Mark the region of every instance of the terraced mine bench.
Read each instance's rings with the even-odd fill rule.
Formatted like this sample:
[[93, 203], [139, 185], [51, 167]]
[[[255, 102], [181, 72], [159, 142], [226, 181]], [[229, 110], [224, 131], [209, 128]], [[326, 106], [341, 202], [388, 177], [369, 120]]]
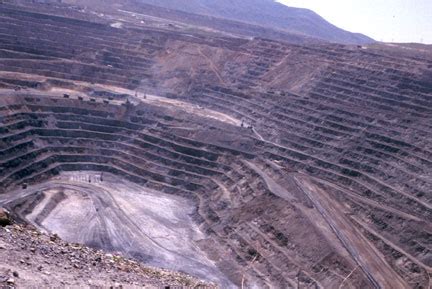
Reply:
[[[182, 271], [220, 283], [222, 287], [294, 288], [298, 286], [315, 288], [428, 288], [431, 274], [432, 190], [432, 110], [432, 52], [390, 47], [383, 44], [353, 46], [321, 43], [300, 45], [259, 38], [247, 39], [198, 28], [178, 28], [168, 25], [150, 26], [125, 17], [125, 13], [104, 11], [104, 16], [74, 10], [66, 4], [31, 4], [21, 0], [21, 5], [3, 4], [0, 8], [0, 138], [0, 205], [6, 205], [20, 219], [71, 241], [122, 253], [153, 265]], [[120, 16], [123, 22], [120, 29], [111, 26]]]

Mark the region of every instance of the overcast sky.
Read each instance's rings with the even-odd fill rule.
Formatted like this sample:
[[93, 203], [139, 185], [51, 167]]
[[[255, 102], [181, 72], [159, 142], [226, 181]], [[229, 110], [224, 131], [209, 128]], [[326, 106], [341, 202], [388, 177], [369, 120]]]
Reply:
[[428, 44], [432, 44], [432, 0], [277, 0], [289, 6], [308, 8], [314, 11], [336, 26], [352, 32], [360, 32], [369, 36], [379, 41], [394, 42], [420, 42]]

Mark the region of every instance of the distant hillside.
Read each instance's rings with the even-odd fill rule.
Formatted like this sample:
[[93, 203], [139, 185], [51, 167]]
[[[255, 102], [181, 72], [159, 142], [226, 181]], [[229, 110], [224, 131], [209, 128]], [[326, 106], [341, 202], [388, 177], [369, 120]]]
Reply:
[[342, 43], [361, 44], [374, 42], [374, 40], [364, 35], [343, 30], [333, 25], [311, 10], [299, 8], [288, 7], [272, 0], [172, 0], [137, 0], [137, 2], [198, 14], [206, 15], [234, 20], [251, 23], [299, 34], [337, 43]]

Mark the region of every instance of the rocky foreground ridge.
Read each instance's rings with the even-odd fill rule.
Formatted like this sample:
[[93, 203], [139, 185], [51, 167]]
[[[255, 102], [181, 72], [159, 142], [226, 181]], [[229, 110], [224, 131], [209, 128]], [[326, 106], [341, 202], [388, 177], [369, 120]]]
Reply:
[[[110, 254], [81, 245], [68, 243], [62, 240], [56, 235], [50, 235], [39, 232], [30, 226], [14, 224], [4, 227], [0, 226], [0, 288], [62, 288], [66, 287], [97, 288], [216, 288], [214, 284], [205, 283], [197, 279], [182, 273], [171, 272], [166, 270], [147, 267], [135, 261], [126, 259], [116, 254]], [[4, 216], [3, 212], [0, 208], [0, 215]]]

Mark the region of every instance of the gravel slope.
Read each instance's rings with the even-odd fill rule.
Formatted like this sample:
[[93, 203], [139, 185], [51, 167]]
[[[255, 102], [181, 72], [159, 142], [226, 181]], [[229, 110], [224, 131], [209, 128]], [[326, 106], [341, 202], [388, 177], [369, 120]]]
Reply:
[[216, 288], [216, 286], [201, 281], [185, 274], [172, 272], [160, 269], [146, 267], [139, 263], [116, 255], [112, 255], [77, 244], [66, 243], [55, 235], [45, 235], [28, 226], [15, 225], [4, 228], [0, 227], [0, 288], [59, 288], [63, 287], [100, 288], [168, 288], [173, 286], [183, 288]]

